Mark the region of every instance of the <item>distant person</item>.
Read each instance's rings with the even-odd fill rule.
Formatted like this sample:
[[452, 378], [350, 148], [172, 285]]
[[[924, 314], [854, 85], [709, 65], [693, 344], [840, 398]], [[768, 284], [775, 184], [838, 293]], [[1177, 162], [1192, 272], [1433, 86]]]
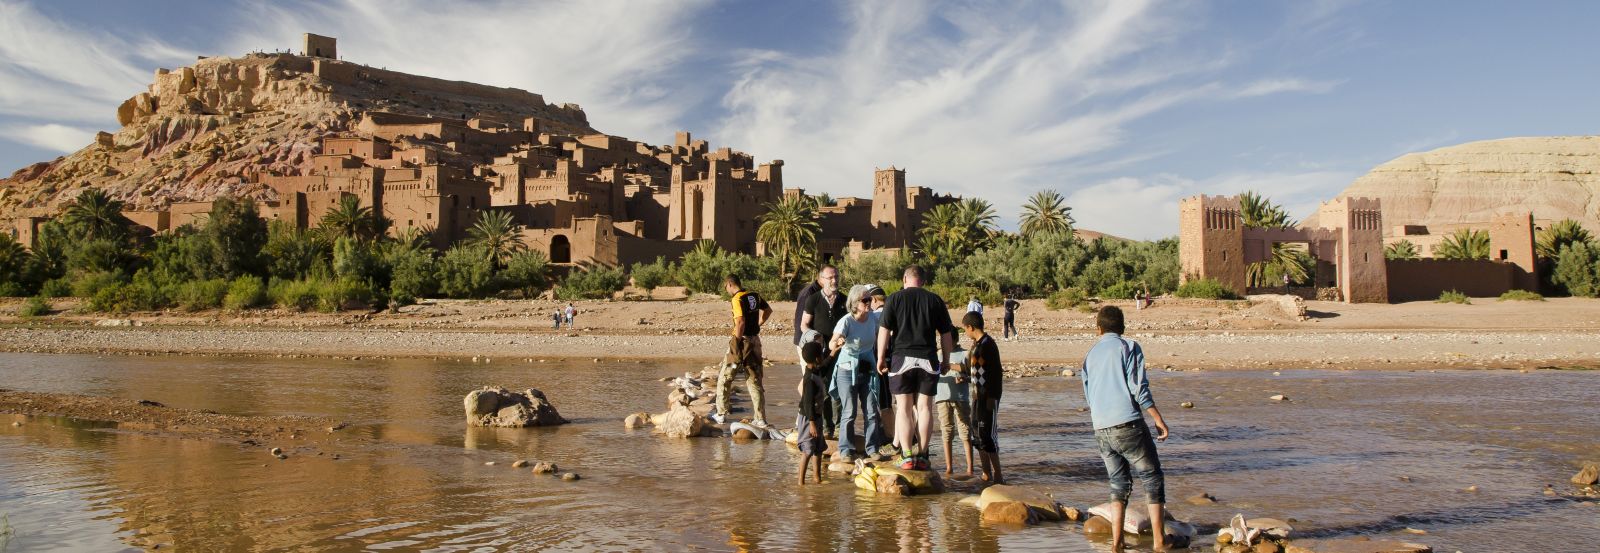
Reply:
[[800, 419], [796, 430], [799, 434], [797, 444], [803, 455], [798, 472], [799, 484], [804, 486], [808, 469], [815, 463], [815, 482], [821, 483], [824, 470], [822, 461], [827, 445], [817, 421], [827, 407], [823, 403], [827, 385], [823, 374], [824, 370], [820, 365], [823, 358], [823, 346], [816, 342], [808, 342], [801, 347], [801, 356], [804, 371], [802, 375], [800, 399], [798, 407]]
[[[1168, 428], [1154, 403], [1149, 387], [1143, 350], [1138, 343], [1121, 337], [1125, 329], [1123, 312], [1114, 305], [1099, 309], [1096, 321], [1098, 340], [1087, 353], [1083, 366], [1083, 385], [1100, 453], [1107, 470], [1114, 510], [1111, 520], [1113, 551], [1121, 551], [1123, 546], [1123, 519], [1131, 488], [1130, 470], [1138, 476], [1143, 486], [1154, 538], [1153, 549], [1163, 551], [1166, 547], [1163, 510], [1165, 500], [1164, 477], [1155, 444], [1168, 438]], [[1153, 436], [1140, 411], [1149, 415], [1158, 432]]]
[[1003, 303], [1004, 314], [1003, 325], [1003, 338], [1008, 341], [1019, 335], [1015, 326], [1015, 315], [1016, 311], [1020, 306], [1020, 302], [1015, 299], [1008, 293], [1005, 297]]
[[[953, 328], [945, 302], [938, 295], [921, 288], [925, 274], [920, 266], [911, 265], [903, 273], [903, 289], [889, 296], [880, 322], [882, 330], [879, 334], [877, 343], [879, 372], [889, 376], [891, 392], [894, 396], [896, 442], [901, 449], [901, 468], [909, 470], [927, 470], [929, 466], [927, 449], [931, 439], [933, 402], [938, 378], [947, 370], [949, 355], [953, 348]], [[893, 358], [887, 358], [891, 344], [893, 348]]]
[[[819, 334], [820, 340], [825, 346], [831, 342], [835, 327], [840, 320], [844, 318], [847, 312], [846, 296], [838, 288], [838, 270], [830, 265], [823, 265], [818, 271], [815, 281], [819, 286], [819, 290], [807, 299], [801, 318], [801, 331], [814, 331]], [[840, 392], [832, 386], [832, 364], [822, 367], [830, 383], [826, 400], [828, 408], [821, 419], [825, 435], [830, 439], [837, 438], [837, 424], [840, 418], [841, 404]]]
[[983, 305], [975, 295], [970, 298], [966, 308], [966, 312], [976, 312], [981, 314], [983, 311]]
[[565, 308], [564, 315], [565, 315], [566, 323], [569, 328], [575, 328], [575, 318], [578, 313], [578, 311], [573, 304], [569, 302]]
[[977, 450], [984, 479], [994, 484], [1003, 484], [1004, 480], [998, 456], [998, 441], [997, 414], [1002, 393], [1004, 376], [997, 345], [990, 335], [986, 335], [983, 315], [976, 312], [969, 312], [963, 317], [962, 324], [966, 334], [974, 343], [968, 355], [972, 375], [971, 440], [972, 449]]
[[969, 359], [965, 356], [970, 352], [961, 351], [959, 344], [951, 356], [952, 368], [939, 378], [934, 403], [941, 431], [946, 474], [952, 474], [954, 469], [953, 443], [957, 443], [957, 437], [966, 458], [966, 475], [972, 475], [974, 470], [973, 455], [969, 425], [971, 418], [970, 380], [967, 376], [968, 370], [965, 361], [957, 361], [958, 357]]
[[564, 318], [562, 310], [558, 308], [553, 311], [554, 330], [559, 330], [561, 326], [562, 322]]
[[727, 275], [724, 280], [725, 291], [731, 296], [733, 322], [731, 334], [729, 353], [734, 363], [724, 363], [718, 378], [717, 391], [717, 411], [712, 418], [719, 424], [725, 422], [730, 411], [729, 389], [736, 372], [742, 368], [746, 375], [746, 382], [754, 412], [753, 423], [759, 427], [766, 427], [763, 379], [764, 361], [759, 333], [762, 325], [770, 318], [772, 310], [769, 304], [757, 294], [744, 289], [737, 275]]
[[836, 353], [832, 382], [840, 397], [839, 441], [838, 454], [841, 460], [851, 461], [866, 456], [855, 447], [855, 421], [863, 420], [862, 444], [867, 454], [876, 454], [880, 448], [888, 443], [882, 428], [880, 398], [885, 392], [879, 384], [875, 351], [879, 329], [879, 316], [871, 308], [871, 291], [876, 287], [871, 285], [856, 285], [850, 289], [846, 300], [851, 312], [837, 322], [829, 345]]

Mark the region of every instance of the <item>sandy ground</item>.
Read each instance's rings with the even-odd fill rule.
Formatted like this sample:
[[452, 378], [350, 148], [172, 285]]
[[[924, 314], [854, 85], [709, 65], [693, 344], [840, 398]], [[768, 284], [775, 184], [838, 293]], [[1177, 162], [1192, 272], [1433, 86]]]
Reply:
[[117, 423], [117, 431], [192, 439], [215, 440], [237, 443], [242, 446], [255, 446], [265, 444], [283, 444], [286, 451], [319, 453], [315, 446], [346, 427], [345, 423], [326, 418], [297, 416], [239, 416], [171, 407], [150, 401], [70, 394], [25, 392], [0, 389], [0, 413], [25, 416], [10, 420], [4, 424], [23, 425], [28, 417], [57, 416], [79, 420]]
[[[681, 301], [578, 301], [577, 329], [552, 330], [550, 313], [565, 303], [515, 300], [436, 300], [392, 312], [296, 313], [275, 310], [141, 313], [114, 318], [98, 314], [76, 315], [74, 299], [57, 301], [55, 314], [26, 320], [14, 316], [21, 300], [0, 300], [0, 351], [153, 354], [210, 354], [272, 356], [478, 358], [485, 362], [523, 362], [577, 358], [677, 359], [712, 362], [724, 351], [729, 318], [726, 303], [707, 297]], [[1477, 298], [1471, 306], [1420, 302], [1392, 305], [1307, 302], [1308, 319], [1296, 321], [1271, 302], [1166, 300], [1136, 312], [1128, 301], [1120, 303], [1130, 317], [1128, 335], [1144, 344], [1150, 366], [1160, 369], [1296, 368], [1600, 368], [1600, 300], [1557, 298], [1542, 302], [1504, 302]], [[1092, 314], [1076, 310], [1047, 311], [1042, 300], [1028, 300], [1017, 315], [1022, 338], [1002, 344], [1002, 357], [1021, 368], [1074, 367], [1093, 340]], [[773, 319], [765, 327], [769, 358], [778, 363], [795, 360], [790, 342], [793, 303], [777, 302]]]

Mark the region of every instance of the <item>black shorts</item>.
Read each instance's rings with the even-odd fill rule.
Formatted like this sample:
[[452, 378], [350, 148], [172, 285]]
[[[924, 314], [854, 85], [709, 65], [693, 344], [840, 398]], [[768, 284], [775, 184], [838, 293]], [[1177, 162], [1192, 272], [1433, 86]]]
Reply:
[[974, 398], [971, 413], [971, 430], [969, 434], [970, 446], [979, 451], [993, 453], [998, 451], [997, 438], [997, 419], [998, 401]]
[[897, 375], [891, 374], [889, 378], [889, 386], [891, 394], [898, 395], [917, 394], [931, 396], [936, 395], [938, 376], [920, 368], [911, 368]]

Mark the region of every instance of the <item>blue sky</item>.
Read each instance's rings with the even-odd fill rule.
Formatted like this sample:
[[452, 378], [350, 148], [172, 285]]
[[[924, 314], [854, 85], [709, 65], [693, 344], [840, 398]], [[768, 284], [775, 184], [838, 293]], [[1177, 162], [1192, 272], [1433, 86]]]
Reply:
[[679, 130], [768, 159], [785, 159], [786, 185], [836, 195], [868, 195], [874, 167], [902, 166], [912, 184], [990, 199], [1013, 229], [1018, 206], [1034, 191], [1054, 188], [1068, 195], [1080, 226], [1131, 237], [1152, 238], [1174, 234], [1178, 198], [1259, 189], [1304, 216], [1368, 169], [1404, 153], [1476, 140], [1518, 136], [1596, 134], [1600, 116], [1599, 2], [1142, 2], [935, 2], [904, 0], [861, 2], [614, 1], [434, 3], [407, 0], [246, 3], [221, 1], [115, 2], [0, 0], [0, 171], [6, 172], [83, 147], [96, 130], [115, 130], [115, 106], [144, 89], [156, 67], [179, 67], [199, 56], [294, 48], [302, 31], [337, 36], [345, 59], [415, 73], [522, 88], [544, 94], [548, 101], [579, 103], [600, 130], [658, 144]]

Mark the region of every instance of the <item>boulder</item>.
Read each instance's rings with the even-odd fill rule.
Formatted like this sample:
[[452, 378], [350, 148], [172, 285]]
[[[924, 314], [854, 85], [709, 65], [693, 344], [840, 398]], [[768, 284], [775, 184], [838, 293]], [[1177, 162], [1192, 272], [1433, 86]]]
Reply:
[[1250, 549], [1251, 553], [1282, 553], [1282, 547], [1277, 543], [1270, 540], [1264, 540], [1258, 543], [1257, 543]]
[[555, 464], [547, 462], [541, 462], [533, 464], [531, 471], [534, 474], [554, 474], [558, 469]]
[[666, 415], [657, 428], [669, 437], [676, 438], [685, 438], [701, 436], [707, 425], [706, 419], [683, 405], [676, 405]]
[[832, 462], [827, 465], [827, 471], [847, 474], [851, 473], [855, 470], [855, 466], [853, 463], [843, 462], [837, 462]]
[[642, 412], [627, 415], [624, 421], [625, 428], [632, 429], [644, 428], [652, 423], [652, 418], [650, 414]]
[[874, 488], [877, 493], [889, 495], [908, 496], [912, 494], [912, 488], [901, 475], [889, 473], [878, 473], [874, 479]]
[[470, 392], [463, 400], [465, 414], [469, 426], [494, 427], [513, 427], [552, 426], [569, 422], [560, 415], [540, 390], [528, 389], [518, 393], [501, 388], [487, 387]]
[[1092, 515], [1083, 523], [1083, 532], [1086, 534], [1111, 534], [1113, 527], [1109, 519], [1096, 515]]
[[1066, 519], [1065, 514], [1058, 503], [1050, 496], [1040, 492], [1012, 485], [999, 484], [986, 487], [979, 496], [979, 508], [983, 510], [989, 503], [998, 502], [1022, 502], [1037, 511], [1036, 516], [1042, 521], [1061, 521]]
[[1584, 464], [1583, 468], [1575, 475], [1571, 478], [1571, 482], [1580, 486], [1588, 486], [1593, 485], [1600, 481], [1600, 466], [1593, 462], [1589, 462]]
[[890, 466], [877, 466], [878, 474], [891, 474], [899, 476], [904, 479], [914, 493], [919, 494], [936, 494], [945, 492], [945, 488], [942, 480], [937, 472], [924, 470], [905, 470]]
[[1028, 525], [1037, 523], [1037, 518], [1033, 510], [1023, 503], [1014, 501], [991, 502], [982, 509], [982, 518], [983, 522], [1017, 525]]

